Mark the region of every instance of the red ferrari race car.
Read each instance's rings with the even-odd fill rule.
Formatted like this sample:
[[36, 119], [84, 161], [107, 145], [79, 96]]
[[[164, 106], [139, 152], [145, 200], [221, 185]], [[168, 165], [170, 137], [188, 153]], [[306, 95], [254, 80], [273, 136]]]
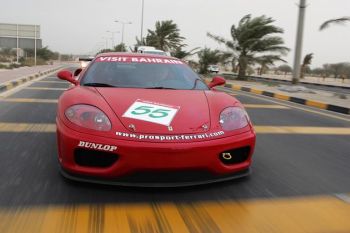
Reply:
[[58, 153], [62, 174], [67, 178], [98, 183], [137, 186], [182, 186], [208, 183], [236, 178], [249, 174], [256, 137], [253, 127], [245, 110], [239, 101], [226, 93], [216, 91], [214, 87], [226, 84], [222, 77], [214, 77], [208, 85], [182, 61], [175, 58], [157, 55], [124, 53], [107, 53], [98, 55], [80, 75], [77, 81], [67, 69], [58, 73], [58, 78], [72, 82], [74, 86], [62, 94], [59, 100], [56, 122], [57, 126]]

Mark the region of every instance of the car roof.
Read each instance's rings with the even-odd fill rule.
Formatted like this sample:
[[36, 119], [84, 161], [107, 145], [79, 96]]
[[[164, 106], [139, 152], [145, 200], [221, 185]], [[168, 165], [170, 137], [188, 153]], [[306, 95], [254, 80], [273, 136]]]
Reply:
[[180, 59], [173, 57], [171, 57], [163, 55], [154, 54], [136, 53], [131, 53], [113, 52], [107, 52], [109, 53], [105, 53], [99, 54], [96, 56], [96, 58], [109, 56], [113, 57], [114, 56], [134, 57], [154, 58], [158, 58], [169, 59], [169, 58], [171, 59], [180, 60]]
[[165, 54], [165, 51], [161, 50], [154, 49], [152, 50], [143, 50], [146, 51], [151, 51], [160, 52], [164, 52]]
[[146, 50], [146, 49], [150, 50], [154, 50], [157, 48], [150, 46], [140, 46], [136, 49], [141, 50]]

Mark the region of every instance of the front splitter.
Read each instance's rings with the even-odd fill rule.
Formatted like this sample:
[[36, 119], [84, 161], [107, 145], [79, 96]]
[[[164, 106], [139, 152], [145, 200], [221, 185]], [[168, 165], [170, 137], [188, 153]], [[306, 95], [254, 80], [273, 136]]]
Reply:
[[154, 188], [181, 187], [185, 187], [203, 185], [221, 182], [242, 178], [251, 175], [251, 168], [246, 169], [238, 172], [233, 173], [228, 175], [214, 176], [212, 178], [200, 180], [193, 181], [165, 182], [164, 181], [160, 182], [155, 181], [153, 182], [138, 182], [134, 180], [129, 182], [128, 183], [127, 178], [124, 177], [120, 179], [106, 179], [87, 176], [74, 174], [67, 171], [61, 167], [60, 171], [63, 176], [68, 179], [80, 182], [99, 184], [106, 185], [122, 186], [127, 187], [147, 187]]

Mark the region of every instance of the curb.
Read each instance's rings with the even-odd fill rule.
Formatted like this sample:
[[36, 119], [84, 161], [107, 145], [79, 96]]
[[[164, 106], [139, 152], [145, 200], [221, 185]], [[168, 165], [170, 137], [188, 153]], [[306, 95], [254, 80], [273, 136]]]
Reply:
[[42, 72], [40, 72], [23, 77], [19, 78], [15, 80], [6, 82], [2, 84], [0, 84], [0, 93], [10, 90], [16, 87], [29, 81], [31, 81], [43, 76], [54, 72], [58, 70], [62, 69], [62, 67], [57, 67], [59, 68], [52, 69]]
[[[350, 115], [350, 108], [343, 107], [335, 105], [328, 104], [317, 101], [300, 98], [288, 96], [286, 95], [261, 90], [253, 88], [244, 87], [239, 85], [227, 84], [226, 83], [224, 87], [229, 88], [236, 91], [240, 91], [249, 92], [255, 94], [262, 95], [278, 99], [304, 105], [321, 109], [335, 112]], [[206, 83], [210, 82], [212, 80], [208, 79], [205, 79]]]

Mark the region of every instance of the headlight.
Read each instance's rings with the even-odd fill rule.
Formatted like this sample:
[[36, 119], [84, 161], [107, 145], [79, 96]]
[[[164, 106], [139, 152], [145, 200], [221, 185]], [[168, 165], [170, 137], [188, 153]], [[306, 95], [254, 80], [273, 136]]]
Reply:
[[76, 105], [69, 107], [65, 112], [65, 116], [66, 116], [68, 120], [77, 125], [82, 127], [99, 131], [110, 131], [111, 129], [111, 124], [109, 119], [108, 118], [102, 111], [95, 107], [88, 105]]
[[246, 127], [249, 123], [249, 119], [247, 114], [245, 110], [239, 107], [228, 107], [221, 112], [220, 117], [220, 124], [223, 130], [228, 131], [236, 130], [239, 129]]

